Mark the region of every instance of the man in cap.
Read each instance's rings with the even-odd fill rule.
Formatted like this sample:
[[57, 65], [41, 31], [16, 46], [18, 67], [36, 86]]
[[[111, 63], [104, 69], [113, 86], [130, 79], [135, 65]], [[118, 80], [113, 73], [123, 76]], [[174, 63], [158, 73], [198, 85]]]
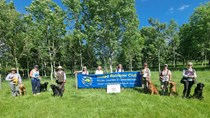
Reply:
[[56, 74], [55, 72], [57, 86], [59, 87], [62, 93], [64, 93], [64, 89], [65, 91], [64, 85], [66, 81], [66, 73], [65, 73], [63, 68], [61, 67], [63, 66], [58, 66], [57, 70]]
[[31, 70], [30, 73], [32, 87], [32, 91], [34, 95], [35, 97], [35, 95], [39, 95], [40, 93], [40, 82], [41, 78], [39, 74], [38, 65], [36, 65], [35, 64], [34, 69]]
[[166, 64], [165, 63], [163, 69], [160, 73], [160, 77], [161, 89], [161, 95], [168, 95], [168, 86], [170, 79], [171, 81], [171, 76], [172, 76], [171, 72], [168, 68], [168, 65]]
[[19, 95], [19, 89], [18, 85], [22, 83], [22, 81], [21, 77], [19, 73], [16, 73], [16, 68], [11, 68], [11, 72], [7, 75], [6, 80], [9, 81], [10, 89], [11, 87], [12, 96], [14, 97]]

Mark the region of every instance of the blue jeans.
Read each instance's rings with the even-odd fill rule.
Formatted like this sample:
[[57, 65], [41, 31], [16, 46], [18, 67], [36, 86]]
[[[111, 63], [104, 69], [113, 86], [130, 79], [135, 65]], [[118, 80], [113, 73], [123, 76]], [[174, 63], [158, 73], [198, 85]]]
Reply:
[[33, 94], [40, 93], [40, 80], [36, 78], [32, 78], [31, 81], [32, 86], [32, 90]]

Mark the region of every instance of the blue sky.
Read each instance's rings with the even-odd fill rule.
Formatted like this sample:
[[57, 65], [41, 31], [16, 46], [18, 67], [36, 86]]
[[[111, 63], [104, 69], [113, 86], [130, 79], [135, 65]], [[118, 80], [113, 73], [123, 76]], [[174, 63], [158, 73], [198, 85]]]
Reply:
[[[210, 0], [136, 0], [136, 1], [135, 5], [137, 14], [140, 21], [140, 27], [146, 26], [150, 25], [148, 23], [148, 19], [151, 17], [157, 19], [161, 22], [163, 22], [167, 23], [172, 19], [173, 19], [180, 25], [184, 24], [182, 23], [187, 23], [189, 18], [193, 12], [195, 8], [204, 3]], [[20, 12], [25, 13], [25, 6], [29, 6], [32, 0], [13, 0], [15, 4], [16, 9]], [[61, 0], [52, 0], [55, 2], [60, 6], [62, 6]]]

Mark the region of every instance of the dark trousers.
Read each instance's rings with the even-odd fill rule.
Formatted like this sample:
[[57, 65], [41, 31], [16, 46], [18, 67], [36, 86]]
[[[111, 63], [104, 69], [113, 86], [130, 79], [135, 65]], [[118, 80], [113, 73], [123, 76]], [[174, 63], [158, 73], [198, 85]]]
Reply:
[[60, 89], [63, 95], [65, 89], [64, 84], [64, 83], [60, 84], [57, 84], [57, 85]]
[[148, 80], [147, 79], [143, 77], [142, 80], [142, 84], [144, 92], [147, 93], [149, 90], [148, 91], [149, 87], [148, 89], [149, 85]]
[[183, 97], [189, 97], [191, 90], [192, 85], [193, 87], [194, 81], [189, 81], [185, 80], [184, 83]]
[[31, 81], [32, 86], [32, 90], [33, 94], [40, 93], [40, 80], [36, 78], [32, 78]]
[[162, 82], [161, 80], [161, 95], [168, 95], [168, 86], [169, 82], [167, 81]]

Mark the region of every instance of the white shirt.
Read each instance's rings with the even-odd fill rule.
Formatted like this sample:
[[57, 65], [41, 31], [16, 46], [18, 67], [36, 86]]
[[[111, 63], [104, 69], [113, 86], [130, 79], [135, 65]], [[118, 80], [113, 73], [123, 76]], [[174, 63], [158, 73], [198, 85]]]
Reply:
[[103, 71], [101, 70], [97, 70], [96, 69], [95, 74], [103, 74]]

